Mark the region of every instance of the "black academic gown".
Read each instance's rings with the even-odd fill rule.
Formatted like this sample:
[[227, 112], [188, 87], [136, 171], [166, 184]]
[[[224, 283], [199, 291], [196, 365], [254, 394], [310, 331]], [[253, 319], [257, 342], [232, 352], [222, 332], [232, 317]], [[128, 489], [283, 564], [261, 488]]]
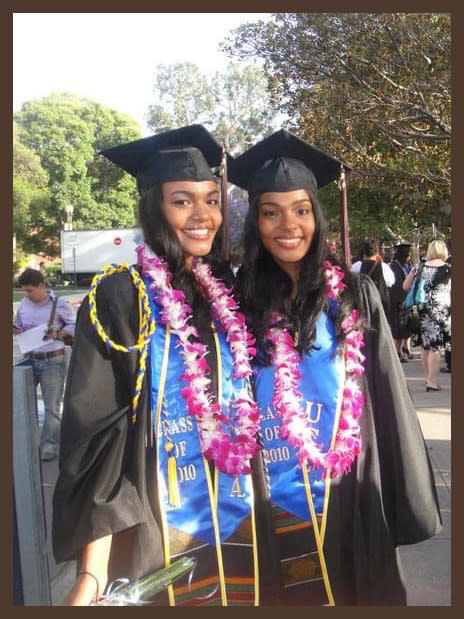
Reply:
[[372, 281], [361, 275], [360, 280], [362, 300], [371, 327], [364, 334], [365, 372], [361, 379], [365, 400], [361, 424], [363, 447], [351, 473], [332, 484], [326, 538], [326, 556], [329, 574], [334, 584], [334, 600], [340, 604], [373, 605], [400, 605], [406, 603], [404, 586], [402, 582], [397, 547], [422, 541], [438, 533], [442, 525], [430, 462], [418, 420], [394, 345], [378, 292]]
[[406, 278], [406, 276], [401, 265], [396, 259], [388, 263], [395, 276], [395, 282], [390, 288], [390, 304], [389, 321], [393, 337], [398, 340], [405, 339], [411, 336], [411, 332], [405, 327], [400, 326], [399, 316], [402, 305], [407, 293], [403, 289], [403, 283]]
[[[372, 327], [365, 335], [366, 372], [361, 379], [366, 401], [362, 422], [363, 449], [350, 474], [332, 484], [325, 542], [325, 555], [336, 605], [405, 605], [405, 594], [397, 559], [397, 546], [419, 542], [439, 532], [441, 523], [430, 464], [416, 415], [393, 344], [377, 290], [371, 281], [361, 275], [362, 298]], [[85, 300], [79, 311], [76, 339], [70, 364], [63, 413], [59, 476], [53, 499], [53, 547], [57, 562], [79, 558], [82, 548], [91, 541], [112, 532], [113, 540], [110, 561], [110, 578], [141, 576], [163, 565], [153, 450], [145, 446], [149, 401], [145, 382], [139, 406], [137, 423], [133, 425], [128, 421], [136, 371], [136, 355], [107, 351], [89, 321], [88, 304]], [[127, 272], [102, 281], [97, 293], [98, 317], [113, 341], [129, 345], [135, 343], [138, 330], [137, 297]], [[271, 524], [270, 504], [260, 460], [253, 462], [260, 566], [261, 605], [281, 604], [279, 570]]]
[[[146, 376], [139, 402], [136, 425], [130, 422], [131, 404], [137, 370], [137, 353], [109, 352], [89, 320], [89, 305], [87, 297], [79, 309], [74, 343], [67, 377], [61, 426], [60, 470], [53, 498], [52, 536], [54, 553], [57, 561], [79, 559], [81, 550], [91, 541], [113, 533], [109, 575], [110, 579], [122, 577], [137, 578], [163, 566], [162, 544], [153, 477], [156, 469], [152, 450], [146, 448], [149, 405]], [[113, 275], [100, 283], [96, 295], [98, 317], [105, 331], [113, 341], [128, 346], [136, 343], [138, 334], [138, 296], [128, 272]]]

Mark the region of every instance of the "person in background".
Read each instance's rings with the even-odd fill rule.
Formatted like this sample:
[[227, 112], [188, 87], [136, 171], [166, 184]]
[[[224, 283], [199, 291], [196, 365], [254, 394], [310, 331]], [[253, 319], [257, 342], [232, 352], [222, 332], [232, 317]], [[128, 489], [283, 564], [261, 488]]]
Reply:
[[411, 335], [410, 331], [405, 327], [400, 327], [399, 315], [406, 293], [403, 288], [403, 283], [405, 279], [410, 271], [411, 251], [412, 243], [402, 242], [396, 246], [393, 259], [389, 265], [395, 276], [395, 281], [393, 285], [390, 289], [390, 312], [389, 317], [392, 334], [399, 359], [403, 363], [407, 362], [412, 355], [407, 346], [406, 342]]
[[363, 257], [352, 265], [352, 271], [368, 275], [374, 282], [379, 292], [381, 298], [385, 313], [388, 319], [390, 312], [390, 297], [389, 288], [395, 283], [395, 275], [391, 269], [383, 260], [379, 252], [378, 245], [375, 240], [368, 240], [363, 243], [361, 250], [361, 256]]
[[[421, 318], [420, 331], [417, 337], [417, 343], [422, 345], [422, 354], [421, 358], [426, 382], [426, 391], [437, 391], [441, 389], [437, 381], [437, 376], [441, 352], [451, 348], [451, 267], [446, 261], [448, 257], [448, 252], [445, 242], [438, 240], [434, 240], [429, 244], [426, 258], [421, 275], [424, 280], [425, 304], [419, 311]], [[417, 265], [408, 275], [403, 283], [403, 290], [408, 291], [413, 284], [418, 269]]]
[[337, 241], [334, 239], [330, 239], [330, 237], [327, 241], [327, 247], [329, 256], [333, 257], [333, 258], [338, 260], [338, 254]]
[[425, 263], [424, 262], [426, 261], [426, 257], [428, 246], [426, 243], [425, 245], [421, 245], [419, 248], [419, 262]]
[[267, 527], [267, 570], [275, 603], [281, 606], [358, 605], [406, 605], [397, 547], [431, 537], [440, 530], [441, 522], [430, 462], [419, 424], [395, 350], [377, 288], [368, 276], [354, 274], [328, 254], [326, 239], [327, 227], [317, 190], [338, 178], [341, 162], [283, 129], [254, 145], [230, 164], [228, 180], [248, 191], [250, 205], [244, 227], [244, 260], [237, 276], [238, 302], [256, 339], [255, 392], [260, 412], [260, 435], [267, 481], [267, 518], [260, 519]]
[[[413, 337], [410, 334], [409, 337], [402, 339], [401, 350], [403, 357], [403, 362], [414, 358], [411, 349]], [[424, 263], [426, 259], [427, 249], [427, 245], [426, 245], [419, 249], [419, 261]], [[408, 265], [409, 270], [411, 267], [411, 260]]]
[[448, 252], [448, 258], [446, 259], [447, 265], [448, 263], [451, 267], [451, 238], [449, 238], [446, 242], [446, 244]]
[[237, 251], [232, 251], [230, 255], [230, 263], [231, 269], [234, 275], [235, 276], [240, 267], [242, 260], [241, 254]]
[[75, 312], [69, 301], [64, 297], [56, 297], [53, 291], [47, 288], [44, 276], [40, 271], [33, 269], [27, 269], [18, 277], [18, 282], [26, 295], [19, 305], [13, 324], [13, 334], [18, 334], [43, 324], [48, 324], [51, 316], [54, 311], [53, 321], [48, 330], [44, 335], [44, 344], [38, 348], [25, 355], [32, 366], [35, 384], [40, 385], [45, 411], [40, 441], [40, 457], [44, 462], [58, 457], [60, 442], [61, 400], [63, 394], [66, 372], [65, 345], [61, 339], [66, 335], [74, 336], [76, 317]]

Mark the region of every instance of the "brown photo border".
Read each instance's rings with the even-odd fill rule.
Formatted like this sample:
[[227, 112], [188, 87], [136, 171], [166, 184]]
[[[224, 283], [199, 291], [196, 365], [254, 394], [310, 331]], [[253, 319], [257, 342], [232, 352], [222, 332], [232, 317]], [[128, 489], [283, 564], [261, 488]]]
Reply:
[[[194, 12], [190, 2], [183, 0], [175, 4], [134, 0], [129, 3], [119, 0], [108, 2], [82, 0], [78, 2], [20, 0], [2, 5], [1, 18], [4, 75], [9, 76], [12, 91], [12, 13], [47, 13], [86, 12], [90, 13], [131, 12], [175, 13], [238, 12], [404, 12], [412, 13], [421, 12], [452, 13], [453, 110], [453, 144], [459, 144], [460, 130], [459, 111], [462, 98], [462, 84], [460, 64], [463, 57], [462, 8], [457, 8], [457, 2], [405, 2], [345, 2], [282, 2], [259, 0], [235, 0], [230, 7], [208, 1], [196, 2]], [[12, 607], [12, 510], [12, 441], [8, 439], [8, 431], [12, 432], [12, 390], [4, 380], [4, 393], [8, 394], [4, 401], [8, 402], [4, 409], [4, 443], [2, 451], [3, 487], [5, 493], [1, 515], [5, 554], [1, 567], [2, 605], [15, 615], [24, 612], [24, 607]], [[464, 587], [457, 582], [457, 586], [453, 588], [452, 607], [344, 607], [329, 612], [322, 608], [287, 607], [232, 608], [225, 612], [238, 616], [255, 616], [281, 618], [283, 611], [294, 617], [307, 617], [309, 613], [336, 612], [358, 617], [371, 615], [388, 617], [393, 612], [406, 613], [422, 618], [430, 613], [461, 613], [461, 591]], [[461, 158], [460, 149], [455, 146], [452, 150], [452, 192], [454, 207], [452, 213], [453, 228], [459, 232], [462, 216], [460, 202], [463, 193], [459, 182]], [[5, 213], [2, 218], [5, 223], [12, 221], [11, 198], [12, 152], [10, 139], [10, 150], [3, 150], [3, 160], [4, 187], [8, 188], [3, 201]], [[462, 381], [454, 380], [452, 391], [452, 406], [456, 413], [452, 425], [457, 441], [463, 436], [461, 415], [458, 405]], [[3, 264], [10, 266], [12, 259], [11, 226], [4, 225], [2, 246]], [[459, 551], [462, 534], [458, 524], [453, 533], [454, 559], [452, 563], [452, 573], [459, 572], [452, 581], [460, 577]], [[460, 362], [457, 347], [462, 327], [455, 318], [453, 330], [454, 353], [453, 358], [453, 374], [459, 378]], [[5, 135], [11, 134], [12, 95], [3, 97], [5, 128]], [[453, 246], [453, 268], [461, 270], [461, 256], [460, 239], [455, 235]], [[458, 315], [461, 292], [459, 282], [456, 276], [452, 295], [454, 316]], [[458, 442], [452, 458], [452, 468], [458, 472], [462, 449]], [[457, 491], [453, 495], [453, 509], [456, 517], [461, 505], [461, 492]], [[9, 377], [11, 370], [10, 355], [3, 355], [4, 366], [3, 377]], [[195, 616], [204, 618], [204, 609], [191, 608], [186, 612], [189, 617]], [[181, 609], [155, 608], [157, 617], [161, 611], [176, 614], [185, 612]], [[3, 308], [5, 325], [10, 325], [11, 311], [10, 306]], [[42, 614], [48, 613], [48, 607], [37, 607], [31, 612]]]

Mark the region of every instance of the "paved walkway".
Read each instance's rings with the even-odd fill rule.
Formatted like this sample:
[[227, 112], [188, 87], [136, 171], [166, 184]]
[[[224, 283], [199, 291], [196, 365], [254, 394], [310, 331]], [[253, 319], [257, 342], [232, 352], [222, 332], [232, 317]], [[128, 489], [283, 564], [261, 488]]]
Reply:
[[[400, 551], [408, 593], [408, 606], [451, 606], [451, 577], [450, 568], [451, 544], [451, 374], [440, 374], [439, 381], [444, 390], [426, 393], [420, 361], [416, 359], [402, 365], [419, 418], [431, 459], [444, 524], [443, 531], [436, 537], [416, 545], [400, 547]], [[56, 565], [49, 547], [49, 564], [53, 605], [60, 605], [73, 583], [75, 576], [75, 562]], [[48, 536], [50, 541], [51, 505], [52, 495], [58, 472], [57, 461], [42, 462], [43, 486]], [[13, 357], [18, 358], [17, 346]]]
[[403, 564], [408, 593], [408, 606], [451, 606], [451, 374], [440, 373], [438, 380], [443, 389], [438, 392], [426, 392], [420, 361], [418, 359], [402, 365], [416, 409], [431, 459], [444, 526], [442, 532], [433, 538], [415, 545], [400, 547], [400, 554]]

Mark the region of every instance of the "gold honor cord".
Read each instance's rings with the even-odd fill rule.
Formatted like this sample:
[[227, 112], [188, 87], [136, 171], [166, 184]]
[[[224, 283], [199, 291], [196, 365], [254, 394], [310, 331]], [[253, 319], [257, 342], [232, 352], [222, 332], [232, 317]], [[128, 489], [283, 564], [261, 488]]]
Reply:
[[[156, 407], [156, 424], [157, 434], [159, 431], [159, 427], [160, 413], [162, 406], [164, 395], [164, 390], [167, 373], [168, 362], [169, 358], [169, 353], [171, 337], [171, 330], [169, 325], [166, 326], [165, 344], [163, 353], [163, 357], [161, 369], [160, 382]], [[152, 424], [151, 445], [153, 446], [154, 442], [153, 431], [153, 424]]]
[[[207, 459], [203, 458], [207, 482], [215, 536], [218, 563], [218, 567], [221, 590], [222, 605], [227, 607], [227, 599], [226, 595], [224, 573], [216, 508], [216, 501]], [[170, 328], [168, 324], [166, 331], [166, 338], [163, 357], [159, 389], [156, 410], [156, 435], [159, 436], [160, 432], [160, 415], [163, 399], [166, 379], [170, 344]], [[171, 564], [169, 537], [168, 526], [166, 514], [161, 501], [160, 502], [160, 510], [162, 525], [163, 541], [165, 560], [165, 566], [167, 567]], [[170, 606], [176, 606], [173, 584], [168, 586], [168, 597]], [[161, 474], [159, 464], [159, 440], [157, 440], [157, 467], [158, 487]]]
[[[168, 324], [166, 330], [166, 334], [161, 373], [156, 408], [156, 428], [157, 472], [158, 489], [160, 487], [160, 480], [161, 476], [160, 469], [159, 445], [160, 427], [160, 414], [163, 401], [167, 372], [170, 344], [170, 328]], [[169, 566], [171, 562], [170, 555], [170, 550], [168, 528], [167, 520], [164, 508], [161, 500], [159, 500], [162, 529], [164, 553], [165, 567]], [[172, 584], [167, 587], [169, 603], [170, 606], [175, 606], [175, 599], [173, 586]], [[158, 496], [160, 499], [160, 493], [158, 490]]]
[[[148, 347], [155, 330], [155, 323], [152, 316], [148, 295], [144, 281], [136, 268], [125, 263], [119, 264], [108, 264], [103, 267], [101, 272], [95, 275], [92, 281], [88, 296], [89, 306], [89, 318], [96, 331], [109, 350], [114, 350], [127, 353], [138, 352], [138, 369], [132, 404], [132, 414], [131, 419], [132, 423], [136, 423], [137, 410], [146, 369], [146, 360], [148, 352]], [[111, 340], [104, 330], [97, 316], [96, 293], [98, 286], [102, 280], [112, 274], [128, 271], [139, 294], [139, 329], [138, 340], [134, 345], [126, 347]]]
[[335, 606], [334, 598], [332, 593], [323, 551], [323, 544], [321, 538], [317, 521], [317, 518], [311, 494], [311, 489], [309, 481], [307, 468], [304, 464], [302, 468], [304, 478], [306, 495], [313, 525], [313, 529], [321, 566], [324, 583], [329, 602], [329, 606]]
[[[331, 484], [331, 480], [330, 475], [327, 475], [325, 486], [325, 494], [321, 530], [319, 531], [316, 514], [313, 503], [310, 483], [306, 464], [303, 471], [307, 499], [313, 523], [313, 528], [317, 547], [319, 555], [323, 578], [330, 606], [336, 606], [331, 588], [328, 572], [323, 552], [328, 514], [328, 507]], [[336, 439], [341, 411], [345, 381], [345, 373], [341, 382], [337, 399], [337, 405], [333, 432], [329, 449], [333, 449]], [[343, 358], [346, 364], [345, 353], [346, 347], [344, 347]]]
[[[254, 605], [259, 606], [259, 575], [258, 564], [257, 541], [255, 515], [254, 497], [253, 486], [251, 483], [251, 497], [252, 501], [251, 506], [251, 519], [252, 529], [253, 549], [254, 571], [255, 601]], [[222, 399], [222, 369], [220, 345], [213, 322], [212, 325], [217, 357], [218, 377], [218, 401], [221, 405]], [[216, 510], [218, 503], [218, 470], [215, 466], [214, 491], [214, 495]]]
[[[141, 295], [139, 293], [138, 299], [139, 321], [139, 325], [142, 325], [144, 318], [144, 303]], [[153, 425], [152, 412], [150, 412], [150, 419], [151, 447], [153, 447]], [[153, 318], [153, 327], [152, 336], [156, 331], [156, 322]], [[145, 433], [145, 447], [147, 447], [148, 443], [147, 433]], [[148, 355], [148, 348], [147, 353]]]
[[[216, 466], [214, 472], [214, 487], [211, 481], [210, 472], [208, 462], [204, 459], [210, 497], [211, 507], [215, 532], [216, 543], [218, 564], [220, 581], [222, 603], [223, 607], [228, 605], [226, 592], [224, 572], [219, 526], [217, 515], [219, 482], [218, 484], [218, 470]], [[222, 408], [222, 361], [219, 342], [214, 323], [211, 323], [215, 345], [217, 362], [216, 361], [217, 373], [217, 401]]]
[[[213, 322], [211, 324], [213, 331], [213, 336], [215, 345], [217, 362], [217, 402], [222, 409], [222, 361], [219, 341], [215, 327]], [[215, 466], [214, 489], [214, 494], [216, 509], [218, 504], [218, 470]]]
[[254, 606], [259, 606], [259, 565], [258, 561], [257, 538], [256, 530], [255, 509], [255, 505], [253, 483], [251, 483], [251, 497], [252, 501], [251, 514], [252, 531], [253, 549], [254, 573], [254, 578], [255, 600]]
[[203, 457], [205, 472], [208, 486], [208, 490], [210, 501], [211, 512], [213, 523], [216, 547], [219, 577], [221, 594], [222, 606], [228, 606], [225, 584], [224, 568], [223, 563], [222, 552], [218, 520], [217, 516], [216, 499], [210, 472], [209, 465], [207, 459]]
[[[343, 395], [345, 384], [345, 372], [339, 389], [335, 419], [334, 428], [329, 449], [333, 449], [335, 445], [341, 412], [341, 408], [343, 400]], [[327, 474], [325, 486], [325, 492], [321, 533], [322, 544], [324, 544], [328, 513], [328, 507], [331, 485], [331, 476]], [[344, 363], [346, 363], [345, 355], [346, 345], [344, 347], [343, 355]]]

